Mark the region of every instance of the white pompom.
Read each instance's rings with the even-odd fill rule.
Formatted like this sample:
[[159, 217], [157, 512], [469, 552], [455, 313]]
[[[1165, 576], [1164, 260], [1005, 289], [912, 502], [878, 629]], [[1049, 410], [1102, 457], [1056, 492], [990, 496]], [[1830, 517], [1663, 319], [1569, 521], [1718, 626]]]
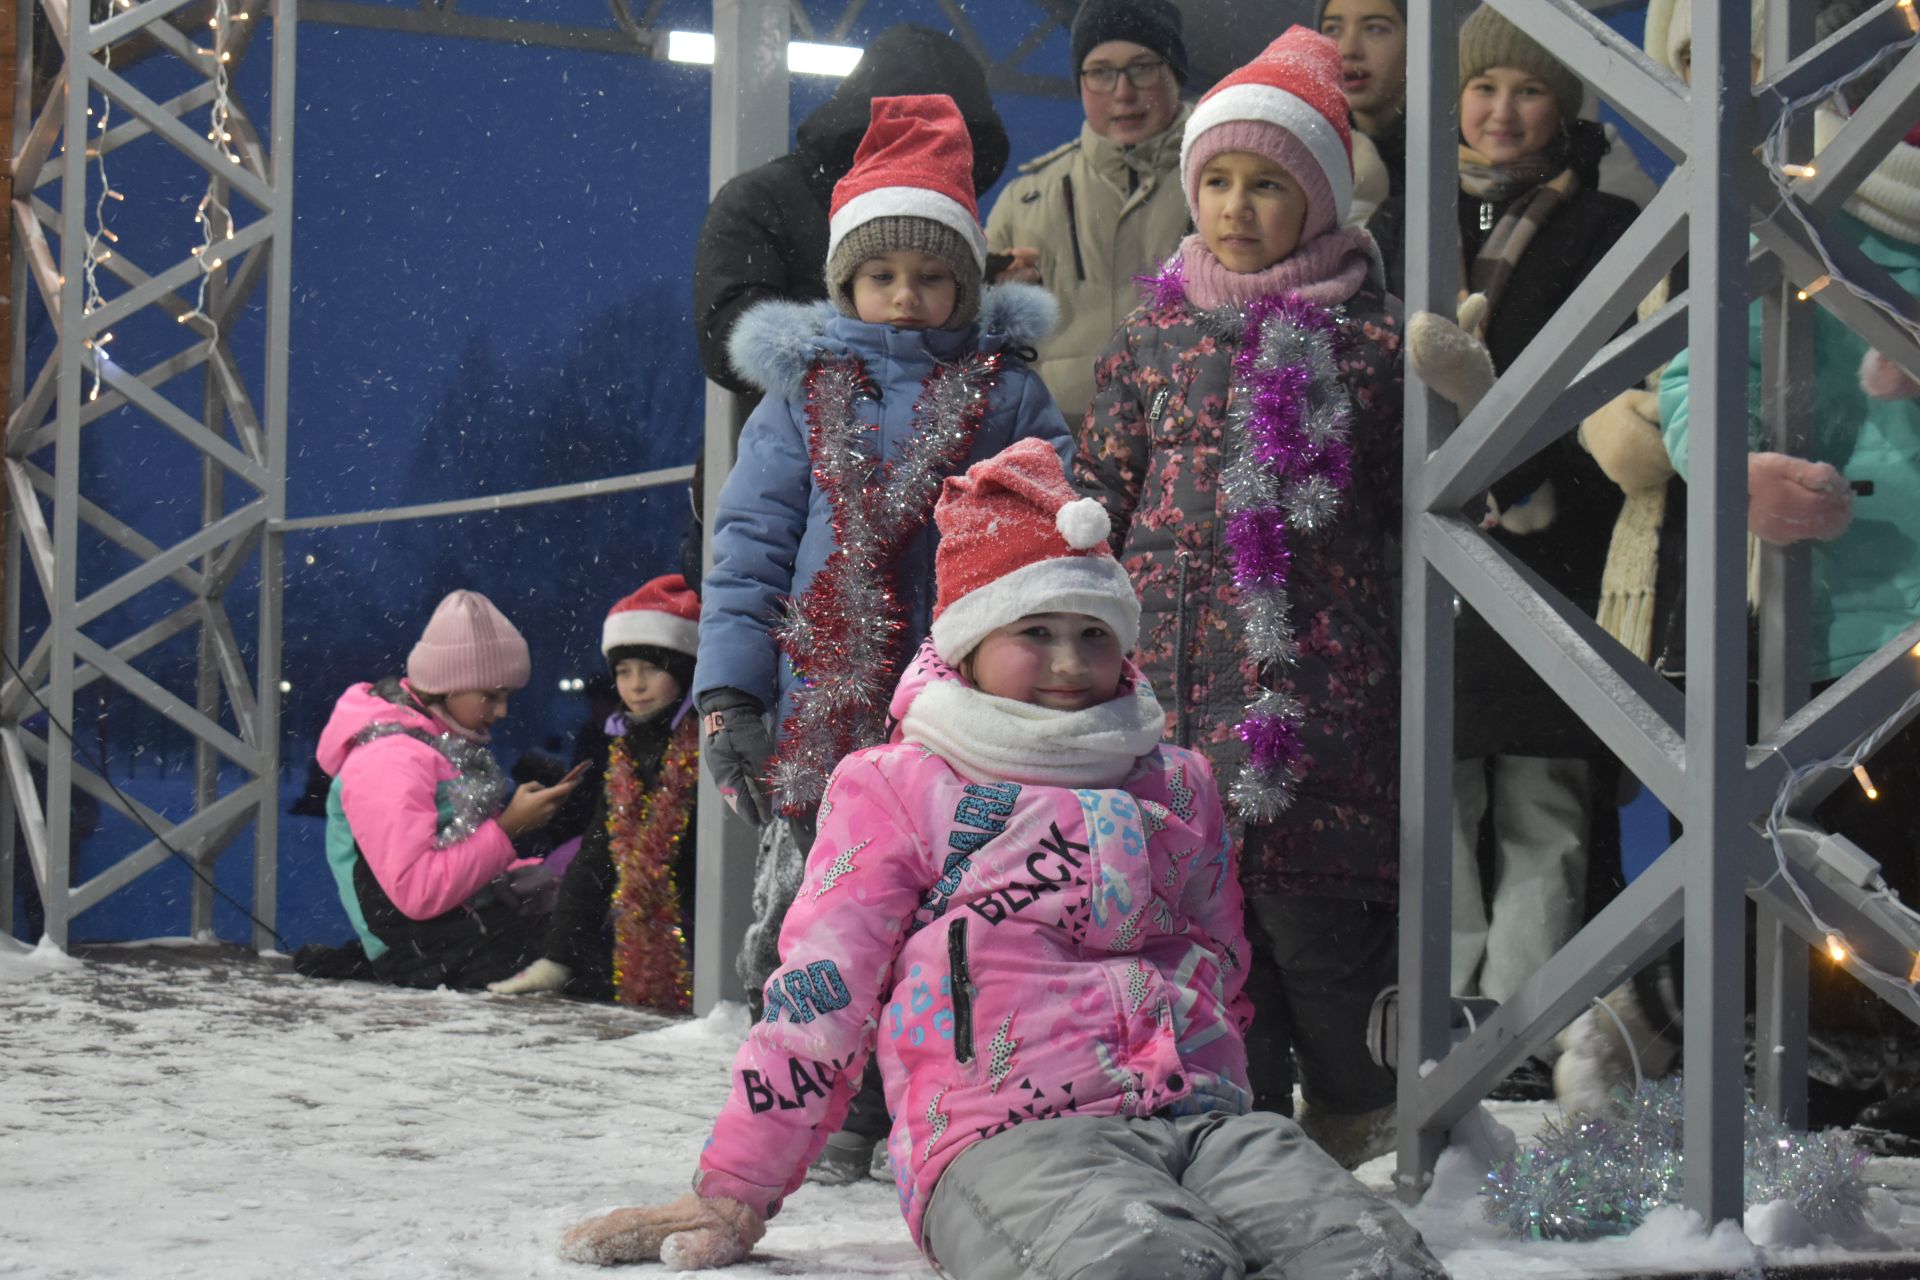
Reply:
[[1086, 550], [1106, 541], [1111, 533], [1111, 524], [1105, 508], [1094, 498], [1081, 498], [1062, 505], [1056, 516], [1056, 526], [1070, 547], [1076, 550]]

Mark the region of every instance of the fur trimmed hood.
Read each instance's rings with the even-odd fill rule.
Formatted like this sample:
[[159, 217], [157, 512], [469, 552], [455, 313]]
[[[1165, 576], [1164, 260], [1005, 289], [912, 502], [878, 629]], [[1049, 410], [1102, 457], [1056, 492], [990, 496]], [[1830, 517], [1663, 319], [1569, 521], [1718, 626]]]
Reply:
[[1011, 347], [1033, 347], [1059, 327], [1059, 304], [1043, 287], [1025, 284], [1002, 284], [985, 289], [977, 322], [967, 330], [900, 331], [840, 316], [829, 302], [766, 301], [743, 313], [728, 341], [729, 361], [742, 378], [767, 393], [790, 399], [800, 394], [808, 365], [821, 354], [837, 354], [856, 349], [861, 331], [881, 331], [928, 350], [934, 358], [948, 361], [972, 349], [990, 353]]

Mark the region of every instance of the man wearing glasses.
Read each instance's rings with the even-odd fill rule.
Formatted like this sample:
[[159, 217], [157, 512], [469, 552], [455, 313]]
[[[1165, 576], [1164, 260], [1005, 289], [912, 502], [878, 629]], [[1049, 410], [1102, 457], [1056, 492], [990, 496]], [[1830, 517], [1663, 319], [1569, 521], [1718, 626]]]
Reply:
[[1135, 276], [1152, 272], [1171, 254], [1188, 230], [1188, 216], [1178, 171], [1180, 146], [1187, 110], [1179, 98], [1187, 73], [1180, 14], [1168, 0], [1085, 0], [1071, 27], [1071, 49], [1086, 119], [1078, 138], [1021, 166], [997, 200], [987, 222], [989, 248], [1002, 268], [995, 278], [1041, 283], [1059, 300], [1061, 327], [1039, 350], [1038, 370], [1070, 426], [1077, 426], [1093, 393], [1093, 363], [1113, 332], [1140, 300]]

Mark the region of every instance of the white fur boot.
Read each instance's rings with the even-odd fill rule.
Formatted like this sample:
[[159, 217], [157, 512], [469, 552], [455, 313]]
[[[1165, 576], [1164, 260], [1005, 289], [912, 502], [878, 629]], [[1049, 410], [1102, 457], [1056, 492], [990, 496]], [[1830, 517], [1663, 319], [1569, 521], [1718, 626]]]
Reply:
[[515, 976], [488, 985], [487, 990], [496, 994], [512, 995], [558, 991], [564, 987], [571, 975], [570, 968], [546, 958], [539, 958]]
[[[1554, 1067], [1555, 1092], [1562, 1109], [1570, 1115], [1598, 1113], [1616, 1106], [1615, 1089], [1631, 1092], [1635, 1086], [1635, 1058], [1642, 1078], [1655, 1079], [1667, 1073], [1681, 1047], [1654, 1027], [1630, 984], [1623, 984], [1603, 998], [1608, 1010], [1589, 1008], [1557, 1038], [1562, 1051]], [[1621, 1033], [1623, 1025], [1632, 1042], [1631, 1049]]]

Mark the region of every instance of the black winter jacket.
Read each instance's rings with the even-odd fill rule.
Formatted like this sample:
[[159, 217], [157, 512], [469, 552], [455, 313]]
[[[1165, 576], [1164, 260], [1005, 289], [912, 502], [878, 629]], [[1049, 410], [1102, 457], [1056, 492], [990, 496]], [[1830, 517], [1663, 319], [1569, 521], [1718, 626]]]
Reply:
[[[1463, 607], [1456, 633], [1456, 754], [1460, 759], [1497, 754], [1559, 757], [1593, 755], [1600, 750], [1597, 739], [1477, 613]], [[1581, 609], [1594, 613], [1611, 533], [1624, 497], [1576, 439], [1577, 421], [1568, 420], [1562, 437], [1497, 482], [1490, 492], [1504, 511], [1553, 481], [1556, 516], [1546, 529], [1521, 536], [1496, 527], [1490, 535]], [[1487, 327], [1486, 338], [1496, 372], [1504, 372], [1633, 221], [1638, 211], [1630, 201], [1594, 190], [1583, 172], [1583, 187], [1535, 234]], [[1480, 224], [1496, 225], [1507, 205], [1488, 205], [1462, 191], [1458, 204], [1464, 256], [1470, 263], [1489, 233]]]

